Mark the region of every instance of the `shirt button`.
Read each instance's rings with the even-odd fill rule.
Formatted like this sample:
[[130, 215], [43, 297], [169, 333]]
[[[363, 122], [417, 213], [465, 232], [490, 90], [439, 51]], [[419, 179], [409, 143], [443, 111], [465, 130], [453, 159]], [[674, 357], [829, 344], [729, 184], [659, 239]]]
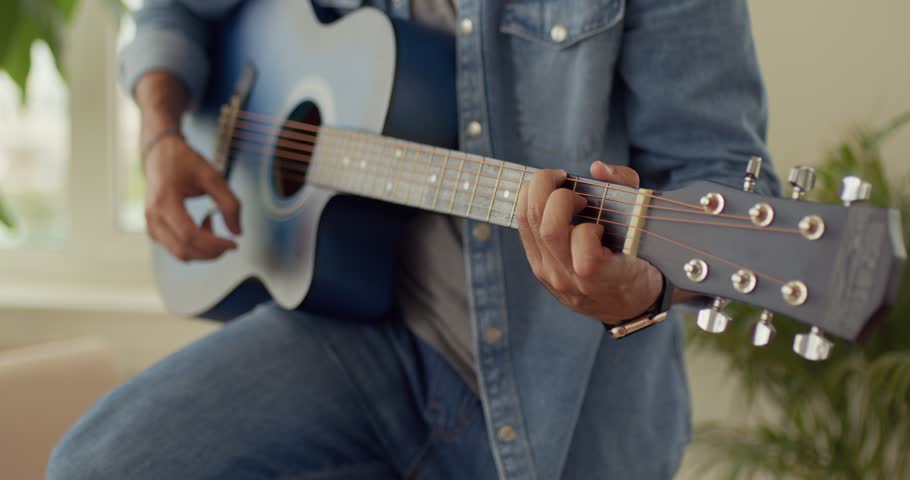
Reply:
[[502, 442], [509, 443], [513, 442], [516, 438], [516, 433], [513, 428], [509, 425], [503, 425], [498, 431], [497, 436]]
[[461, 33], [465, 35], [470, 35], [473, 31], [473, 21], [469, 18], [465, 18], [461, 20], [460, 25]]
[[551, 28], [550, 32], [550, 36], [553, 41], [559, 43], [563, 42], [567, 37], [567, 30], [565, 26], [561, 24], [557, 24]]
[[480, 136], [482, 132], [482, 128], [481, 124], [477, 121], [472, 121], [468, 123], [466, 132], [469, 137], [476, 137]]
[[488, 327], [485, 331], [483, 336], [484, 340], [487, 344], [494, 345], [500, 342], [502, 335], [502, 331], [495, 327]]
[[474, 238], [480, 241], [487, 241], [490, 237], [492, 232], [491, 227], [487, 224], [483, 223], [479, 223], [474, 226], [472, 230], [472, 234]]

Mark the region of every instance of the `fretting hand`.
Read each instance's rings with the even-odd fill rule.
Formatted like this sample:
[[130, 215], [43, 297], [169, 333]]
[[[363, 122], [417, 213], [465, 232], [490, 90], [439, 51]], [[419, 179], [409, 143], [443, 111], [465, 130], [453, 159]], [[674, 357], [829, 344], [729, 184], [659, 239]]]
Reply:
[[[591, 222], [572, 226], [572, 218], [587, 206], [585, 198], [561, 186], [566, 181], [566, 172], [559, 170], [539, 170], [521, 189], [517, 211], [520, 235], [533, 273], [554, 296], [567, 306], [578, 312], [610, 325], [614, 325], [642, 314], [655, 302], [662, 289], [662, 274], [651, 264], [641, 259], [610, 251], [601, 242], [605, 227]], [[638, 188], [639, 175], [629, 167], [609, 166], [601, 162], [593, 162], [590, 171], [594, 179]]]

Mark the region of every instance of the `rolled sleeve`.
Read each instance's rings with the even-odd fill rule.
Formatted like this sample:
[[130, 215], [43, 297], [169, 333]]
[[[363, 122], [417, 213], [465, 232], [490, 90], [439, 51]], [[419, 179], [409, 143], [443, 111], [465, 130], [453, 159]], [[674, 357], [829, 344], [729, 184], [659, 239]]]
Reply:
[[120, 57], [120, 79], [122, 87], [131, 95], [138, 80], [146, 73], [156, 70], [168, 71], [183, 82], [188, 91], [192, 106], [197, 105], [204, 91], [209, 69], [209, 63], [204, 49], [199, 45], [180, 33], [164, 30], [139, 31], [133, 42], [124, 49]]
[[133, 14], [136, 26], [136, 37], [120, 54], [120, 79], [122, 87], [132, 95], [137, 81], [146, 73], [156, 70], [162, 70], [170, 72], [183, 82], [191, 99], [191, 106], [197, 105], [204, 93], [210, 66], [207, 51], [207, 45], [210, 22], [218, 21], [236, 4], [237, 0], [146, 0], [143, 7]]

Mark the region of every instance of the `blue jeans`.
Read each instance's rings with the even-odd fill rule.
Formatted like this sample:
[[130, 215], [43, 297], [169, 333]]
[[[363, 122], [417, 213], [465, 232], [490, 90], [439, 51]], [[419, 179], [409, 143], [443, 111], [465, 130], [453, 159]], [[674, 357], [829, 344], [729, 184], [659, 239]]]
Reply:
[[496, 471], [480, 401], [442, 357], [416, 337], [400, 322], [366, 325], [287, 312], [268, 304], [163, 360], [105, 396], [68, 432], [52, 454], [48, 470], [49, 479], [274, 479], [495, 479]]

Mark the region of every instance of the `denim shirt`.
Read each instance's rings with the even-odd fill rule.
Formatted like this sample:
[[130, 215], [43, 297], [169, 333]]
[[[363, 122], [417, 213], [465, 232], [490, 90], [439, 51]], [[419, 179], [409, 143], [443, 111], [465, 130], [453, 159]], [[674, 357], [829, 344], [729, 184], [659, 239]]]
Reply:
[[[767, 123], [766, 97], [753, 43], [746, 0], [457, 0], [459, 26], [456, 57], [461, 150], [537, 167], [559, 168], [584, 175], [593, 159], [636, 168], [646, 188], [670, 189], [697, 179], [740, 187], [747, 159], [754, 154], [768, 159], [765, 143]], [[671, 478], [690, 438], [690, 409], [679, 318], [670, 320], [619, 341], [609, 338], [602, 325], [561, 305], [533, 276], [516, 230], [493, 227], [490, 235], [473, 233], [478, 222], [467, 221], [464, 241], [479, 386], [496, 463], [502, 479], [612, 478], [617, 479]], [[122, 55], [122, 80], [128, 89], [146, 71], [161, 67], [177, 74], [197, 97], [206, 82], [206, 23], [219, 20], [238, 0], [148, 0], [137, 16], [137, 37]], [[393, 17], [409, 17], [409, 0], [368, 1]], [[777, 178], [767, 162], [757, 191], [777, 194]], [[345, 12], [361, 6], [361, 0], [317, 0]], [[480, 132], [467, 133], [470, 122], [479, 122]], [[472, 28], [461, 26], [469, 18]]]

